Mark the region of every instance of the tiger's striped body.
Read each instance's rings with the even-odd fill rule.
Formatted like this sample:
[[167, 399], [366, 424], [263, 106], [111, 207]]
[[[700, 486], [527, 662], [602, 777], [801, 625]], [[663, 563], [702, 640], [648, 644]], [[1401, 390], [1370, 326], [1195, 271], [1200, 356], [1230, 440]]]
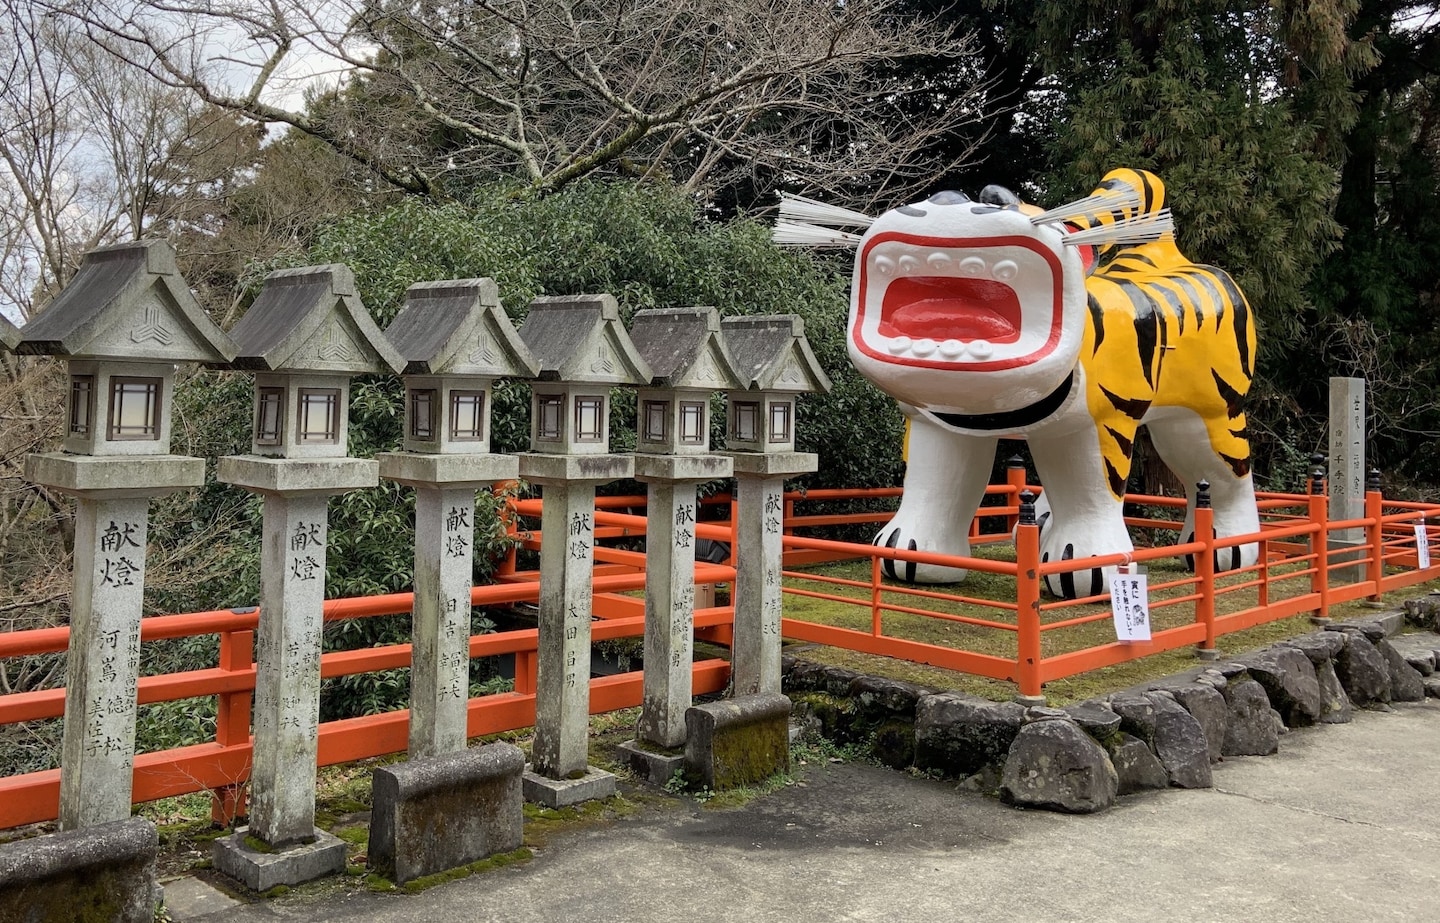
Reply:
[[[1163, 206], [1163, 184], [1151, 174], [1125, 170], [1110, 173], [1095, 194], [1133, 191], [1129, 205], [1068, 222], [1067, 230], [1042, 224], [1028, 231], [1027, 207], [933, 198], [878, 218], [860, 244], [850, 321], [852, 358], [863, 374], [900, 400], [911, 424], [904, 502], [876, 543], [954, 554], [968, 553], [968, 524], [983, 494], [998, 437], [1027, 439], [1045, 490], [1040, 509], [1044, 558], [1077, 559], [1132, 550], [1121, 507], [1137, 429], [1145, 424], [1159, 453], [1191, 491], [1199, 480], [1210, 481], [1218, 535], [1258, 532], [1241, 400], [1250, 386], [1256, 345], [1253, 316], [1240, 290], [1223, 271], [1187, 261], [1168, 235], [1146, 244], [1065, 247], [1065, 235], [1156, 212]], [[1048, 581], [1052, 593], [1071, 598], [1103, 592], [1109, 577], [1102, 569], [1080, 570]], [[891, 575], [916, 582], [953, 582], [965, 572], [948, 568], [900, 565]], [[1216, 565], [1223, 569], [1254, 561], [1254, 545], [1228, 551]]]

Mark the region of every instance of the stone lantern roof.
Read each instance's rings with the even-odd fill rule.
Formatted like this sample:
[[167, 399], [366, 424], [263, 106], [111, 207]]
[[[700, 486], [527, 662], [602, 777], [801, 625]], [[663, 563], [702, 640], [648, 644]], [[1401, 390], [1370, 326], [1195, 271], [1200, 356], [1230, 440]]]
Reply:
[[86, 253], [79, 271], [57, 297], [24, 328], [19, 348], [25, 353], [89, 359], [192, 362], [227, 364], [236, 354], [235, 344], [202, 310], [176, 267], [174, 250], [163, 240], [146, 240], [98, 248]]
[[801, 393], [830, 391], [831, 383], [812, 351], [804, 334], [803, 320], [795, 315], [767, 315], [724, 318], [721, 325], [726, 344], [747, 387], [764, 391]]
[[7, 348], [12, 350], [16, 347], [20, 340], [21, 334], [20, 330], [16, 327], [6, 318], [0, 315], [0, 347]]
[[345, 374], [398, 373], [406, 362], [377, 327], [358, 296], [352, 271], [342, 263], [274, 271], [266, 277], [257, 300], [230, 332], [238, 353], [232, 366], [238, 369], [291, 373], [334, 372]]
[[748, 387], [749, 379], [739, 373], [726, 345], [717, 311], [709, 307], [680, 308], [643, 310], [635, 315], [630, 328], [630, 336], [638, 353], [649, 366], [654, 375], [652, 387], [669, 389], [730, 390]]
[[566, 383], [647, 386], [653, 378], [652, 370], [640, 355], [620, 320], [618, 305], [612, 295], [539, 297], [531, 303], [527, 317], [519, 332], [520, 337], [539, 361], [540, 380]]
[[502, 307], [496, 284], [491, 278], [415, 283], [406, 292], [406, 304], [384, 333], [404, 361], [404, 375], [461, 375], [534, 378], [540, 372], [539, 362], [521, 339]]

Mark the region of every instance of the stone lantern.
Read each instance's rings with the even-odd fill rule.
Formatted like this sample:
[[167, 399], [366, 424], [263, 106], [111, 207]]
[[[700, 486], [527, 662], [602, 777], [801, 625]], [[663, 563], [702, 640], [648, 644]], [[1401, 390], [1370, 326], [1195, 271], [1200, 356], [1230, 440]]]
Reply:
[[[217, 479], [260, 494], [264, 499], [260, 613], [253, 720], [255, 741], [252, 769], [250, 827], [213, 844], [216, 868], [261, 891], [279, 884], [291, 885], [344, 868], [344, 843], [314, 826], [321, 641], [326, 563], [328, 496], [378, 484], [377, 462], [347, 457], [350, 377], [398, 372], [404, 363], [360, 302], [351, 270], [340, 264], [276, 271], [267, 276], [254, 304], [231, 332], [237, 351], [234, 368], [255, 370], [252, 454], [219, 459]], [[252, 849], [245, 841], [253, 837], [267, 845], [265, 850]]]
[[796, 397], [801, 393], [830, 390], [831, 384], [809, 346], [801, 319], [793, 315], [726, 318], [721, 324], [727, 346], [749, 388], [728, 393], [727, 444], [737, 482], [738, 536], [732, 681], [735, 696], [780, 692], [781, 564], [785, 477], [812, 472], [819, 466], [816, 454], [794, 452]]
[[525, 797], [556, 807], [612, 794], [616, 783], [612, 775], [587, 766], [595, 487], [634, 474], [633, 456], [609, 454], [609, 390], [615, 385], [646, 386], [653, 376], [620, 322], [617, 301], [609, 295], [537, 298], [520, 330], [520, 337], [540, 362], [540, 379], [532, 385], [531, 452], [520, 456], [520, 476], [543, 489], [541, 575], [535, 738], [532, 750], [533, 768], [524, 778]]
[[75, 277], [22, 331], [19, 352], [64, 357], [69, 370], [63, 452], [30, 455], [25, 466], [27, 479], [77, 498], [71, 621], [61, 779], [60, 820], [62, 830], [93, 826], [130, 817], [139, 650], [149, 499], [204, 483], [204, 459], [169, 455], [175, 363], [226, 364], [235, 354], [233, 343], [203, 312], [177, 269], [173, 250], [164, 241], [139, 241], [87, 252]]
[[540, 377], [532, 386], [531, 453], [560, 456], [608, 455], [610, 390], [615, 385], [648, 385], [651, 373], [637, 353], [619, 317], [618, 305], [611, 295], [544, 297], [533, 300], [519, 336], [541, 361]]
[[540, 368], [501, 306], [496, 285], [491, 278], [418, 283], [408, 289], [405, 304], [385, 334], [404, 360], [405, 403], [404, 452], [379, 454], [381, 476], [416, 488], [415, 594], [409, 751], [412, 759], [465, 749], [468, 678], [475, 490], [518, 476], [516, 456], [490, 454], [491, 391], [496, 377], [534, 378]]
[[631, 324], [631, 339], [656, 377], [651, 386], [638, 391], [636, 478], [647, 484], [648, 502], [643, 704], [635, 741], [621, 746], [638, 772], [663, 785], [683, 761], [672, 752], [686, 741], [685, 712], [690, 706], [692, 691], [695, 535], [697, 519], [696, 484], [730, 476], [733, 467], [730, 457], [710, 454], [710, 398], [712, 391], [744, 389], [750, 382], [737, 372], [722, 335], [719, 315], [712, 307], [638, 311]]
[[751, 452], [769, 454], [793, 452], [795, 442], [796, 398], [799, 394], [818, 391], [827, 392], [832, 385], [815, 357], [804, 334], [803, 320], [794, 315], [727, 317], [723, 322], [724, 334], [732, 354], [751, 379], [745, 390], [731, 391], [727, 397], [727, 448], [732, 452]]

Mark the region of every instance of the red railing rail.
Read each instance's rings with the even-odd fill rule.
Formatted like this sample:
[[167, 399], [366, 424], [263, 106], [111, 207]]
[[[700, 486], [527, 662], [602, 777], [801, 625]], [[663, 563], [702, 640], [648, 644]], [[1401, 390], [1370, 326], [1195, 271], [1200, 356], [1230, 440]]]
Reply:
[[[909, 660], [1014, 683], [1021, 696], [1039, 697], [1045, 683], [1185, 645], [1212, 650], [1224, 634], [1304, 612], [1324, 617], [1332, 605], [1382, 594], [1440, 576], [1440, 564], [1418, 569], [1416, 524], [1428, 545], [1433, 544], [1440, 505], [1386, 501], [1377, 491], [1366, 495], [1364, 517], [1331, 522], [1323, 494], [1261, 494], [1262, 529], [1250, 535], [1215, 538], [1211, 510], [1197, 510], [1194, 540], [1079, 561], [1040, 561], [1038, 527], [1017, 524], [1024, 471], [1012, 468], [1004, 485], [993, 485], [971, 528], [973, 546], [1015, 538], [1014, 559], [951, 556], [827, 540], [796, 531], [889, 520], [891, 511], [805, 514], [804, 503], [898, 498], [899, 488], [786, 493], [786, 594], [862, 607], [862, 629], [784, 617], [784, 637]], [[240, 608], [143, 619], [142, 642], [217, 634], [221, 651], [214, 668], [140, 678], [137, 697], [142, 705], [205, 696], [217, 697], [216, 733], [213, 740], [136, 756], [135, 802], [209, 790], [216, 819], [225, 822], [243, 812], [251, 754], [250, 707], [255, 681], [253, 654], [258, 611]], [[1193, 559], [1194, 572], [1152, 583], [1152, 611], [1159, 626], [1148, 643], [1071, 644], [1075, 629], [1111, 618], [1107, 597], [1048, 601], [1041, 593], [1044, 577], [1122, 562], [1152, 564]], [[537, 633], [532, 629], [472, 636], [471, 657], [514, 655], [515, 690], [470, 700], [468, 729], [472, 736], [525, 728], [534, 723]], [[644, 553], [596, 545], [594, 640], [641, 636], [645, 601], [628, 593], [644, 586]], [[408, 710], [323, 723], [319, 730], [319, 766], [403, 751], [407, 747]], [[963, 568], [1015, 581], [1011, 599], [992, 600], [939, 587], [906, 586], [884, 581], [885, 561]], [[50, 770], [0, 778], [0, 828], [53, 819], [58, 813], [59, 771]], [[963, 632], [987, 632], [1004, 639], [1003, 652], [921, 641], [887, 632], [887, 620], [925, 618]], [[327, 678], [409, 666], [409, 644], [323, 654], [321, 675]], [[500, 568], [498, 584], [473, 588], [472, 604], [481, 608], [536, 602], [538, 574], [516, 570], [513, 554]], [[644, 536], [644, 496], [598, 498], [597, 535], [613, 539]], [[47, 689], [0, 696], [0, 725], [62, 717], [64, 689]], [[409, 613], [410, 593], [326, 601], [326, 621]], [[0, 658], [64, 652], [70, 632], [63, 627], [0, 634]], [[591, 710], [597, 713], [640, 704], [642, 675], [636, 672], [591, 681]], [[1131, 495], [1126, 502], [1154, 511], [1126, 521], [1163, 535], [1179, 528], [1184, 499]], [[712, 512], [696, 535], [724, 542], [733, 540], [733, 500], [717, 494], [702, 501]], [[537, 548], [544, 536], [522, 522], [540, 514], [540, 500], [513, 501], [505, 519], [519, 546]], [[696, 636], [727, 643], [734, 614], [728, 606], [707, 606], [696, 610]], [[710, 659], [694, 664], [696, 694], [720, 691], [728, 680], [728, 663]], [[802, 564], [846, 559], [866, 561], [860, 579], [792, 570]], [[1256, 564], [1216, 574], [1214, 556], [1251, 543], [1261, 548]], [[696, 584], [730, 583], [736, 571], [729, 564], [696, 564]], [[1330, 542], [1339, 532], [1363, 534], [1363, 542], [1332, 555]], [[998, 518], [1001, 531], [980, 532], [980, 520]], [[1250, 593], [1243, 605], [1220, 605]]]
[[[250, 706], [255, 687], [254, 634], [258, 628], [259, 610], [251, 608], [143, 618], [141, 642], [218, 634], [221, 646], [217, 668], [141, 677], [136, 693], [140, 705], [208, 696], [217, 696], [216, 735], [214, 741], [135, 755], [133, 798], [135, 803], [209, 790], [214, 793], [211, 813], [222, 824], [243, 813], [251, 757]], [[474, 736], [527, 728], [534, 722], [537, 630], [525, 629], [472, 636], [471, 657], [516, 655], [515, 691], [473, 698], [469, 703], [468, 734]], [[408, 742], [408, 709], [320, 724], [318, 765], [324, 766], [404, 751]], [[55, 819], [58, 815], [59, 769], [0, 777], [0, 829]], [[403, 644], [322, 654], [322, 679], [410, 666], [411, 645]], [[62, 717], [66, 690], [55, 688], [0, 696], [0, 725]], [[326, 600], [325, 621], [410, 613], [412, 593]], [[591, 712], [597, 714], [641, 704], [642, 673], [632, 672], [591, 680]], [[68, 627], [0, 633], [0, 658], [64, 652], [68, 644]], [[537, 579], [474, 587], [471, 604], [479, 608], [538, 601]], [[591, 636], [596, 642], [643, 635], [643, 600], [640, 612], [596, 623]], [[599, 610], [608, 597], [644, 587], [644, 573], [633, 571], [621, 574], [598, 574], [593, 581]], [[728, 681], [728, 664], [722, 660], [704, 660], [693, 665], [696, 694], [721, 691]], [[734, 610], [710, 606], [696, 611], [695, 622], [699, 632], [728, 631]], [[730, 582], [735, 570], [722, 565], [696, 564], [697, 583]]]

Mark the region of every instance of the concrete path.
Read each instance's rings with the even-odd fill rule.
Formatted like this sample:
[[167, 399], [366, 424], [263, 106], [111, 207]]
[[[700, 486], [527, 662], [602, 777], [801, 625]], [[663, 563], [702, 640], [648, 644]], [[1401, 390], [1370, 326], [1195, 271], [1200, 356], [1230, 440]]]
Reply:
[[1117, 808], [1093, 818], [1018, 811], [940, 783], [862, 765], [833, 764], [805, 769], [804, 781], [735, 811], [687, 810], [652, 814], [558, 837], [528, 865], [480, 875], [411, 896], [364, 893], [320, 903], [289, 897], [205, 915], [214, 921], [536, 921], [732, 921], [794, 923], [821, 921], [1350, 921], [1435, 919], [1440, 913], [1440, 705], [1427, 703], [1358, 714], [1352, 724], [1289, 732], [1277, 757], [1231, 759], [1217, 766], [1213, 791], [1172, 790], [1124, 798]]

